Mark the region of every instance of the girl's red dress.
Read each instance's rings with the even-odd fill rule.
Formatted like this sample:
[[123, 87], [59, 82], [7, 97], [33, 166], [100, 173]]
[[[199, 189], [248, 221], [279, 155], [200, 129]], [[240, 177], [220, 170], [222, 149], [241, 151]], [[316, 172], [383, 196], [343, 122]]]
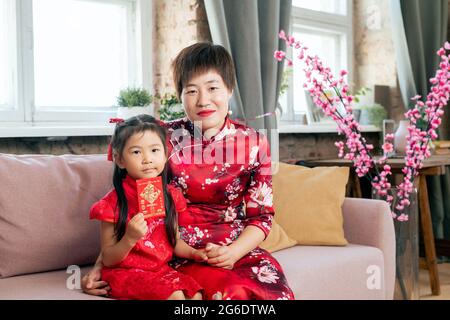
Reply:
[[[173, 249], [168, 240], [163, 217], [154, 219], [147, 219], [148, 231], [144, 239], [139, 240], [124, 260], [113, 268], [103, 267], [102, 272], [102, 280], [107, 281], [111, 288], [110, 297], [117, 299], [143, 299], [148, 300], [167, 299], [174, 291], [182, 290], [189, 298], [201, 290], [200, 285], [189, 276], [175, 270], [167, 264], [172, 259]], [[116, 190], [112, 190], [102, 199], [93, 205], [90, 212], [90, 218], [113, 223], [117, 220], [118, 212], [116, 208], [117, 198]], [[128, 222], [138, 211], [137, 189], [135, 180], [128, 176], [123, 181], [123, 185], [128, 204]], [[175, 203], [177, 212], [182, 213], [186, 208], [186, 202], [179, 189], [168, 185], [168, 189], [171, 194]]]
[[[265, 136], [248, 127], [228, 119], [219, 133], [209, 140], [203, 138], [200, 130], [186, 118], [165, 124], [169, 131], [170, 163], [174, 183], [181, 188], [187, 201], [187, 209], [179, 213], [179, 222], [181, 238], [194, 248], [203, 248], [209, 242], [221, 245], [228, 245], [237, 239], [246, 226], [252, 225], [261, 229], [267, 237], [270, 230], [274, 213], [273, 207], [271, 165], [269, 147]], [[220, 292], [225, 299], [294, 299], [294, 295], [288, 284], [281, 267], [271, 254], [260, 248], [256, 248], [236, 262], [233, 269], [229, 270], [191, 261], [182, 261], [175, 264], [177, 270], [194, 278], [205, 290], [204, 298], [211, 299], [215, 293]]]

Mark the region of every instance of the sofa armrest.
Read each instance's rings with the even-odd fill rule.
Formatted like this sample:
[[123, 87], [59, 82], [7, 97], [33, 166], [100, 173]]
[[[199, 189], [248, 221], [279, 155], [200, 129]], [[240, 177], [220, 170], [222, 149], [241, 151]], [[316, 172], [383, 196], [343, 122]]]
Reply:
[[383, 252], [384, 260], [384, 271], [386, 294], [386, 299], [393, 299], [393, 295], [395, 282], [395, 234], [393, 220], [390, 211], [389, 205], [385, 201], [366, 199], [346, 198], [343, 205], [344, 230], [345, 236], [349, 243], [370, 246], [378, 248]]

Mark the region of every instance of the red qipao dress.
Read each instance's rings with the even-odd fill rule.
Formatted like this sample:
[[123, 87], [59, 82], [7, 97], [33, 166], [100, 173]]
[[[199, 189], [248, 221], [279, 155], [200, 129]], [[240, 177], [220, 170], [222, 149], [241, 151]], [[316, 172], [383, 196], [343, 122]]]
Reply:
[[[168, 262], [172, 259], [173, 249], [168, 240], [163, 217], [154, 219], [147, 219], [148, 229], [146, 236], [137, 243], [123, 261], [111, 268], [107, 267], [102, 267], [102, 280], [107, 281], [111, 289], [110, 294], [111, 298], [120, 299], [159, 300], [168, 298], [174, 291], [181, 290], [190, 298], [201, 289], [200, 285], [189, 276], [181, 273], [169, 266]], [[106, 196], [91, 207], [90, 218], [108, 222], [114, 223], [118, 216], [118, 210], [116, 209], [117, 197], [115, 190], [111, 190]], [[128, 204], [128, 221], [138, 213], [138, 205], [136, 181], [128, 175], [123, 181], [123, 185]], [[167, 187], [172, 196], [178, 212], [186, 211], [186, 203], [179, 189], [172, 186]]]
[[[271, 227], [273, 216], [271, 163], [267, 139], [253, 129], [228, 119], [219, 133], [210, 140], [205, 140], [198, 129], [187, 118], [167, 123], [171, 153], [169, 161], [175, 185], [181, 188], [187, 201], [187, 210], [179, 213], [179, 226], [181, 237], [186, 243], [196, 248], [203, 248], [209, 242], [221, 245], [228, 245], [237, 239], [246, 226], [252, 225], [261, 229], [267, 237]], [[204, 299], [211, 299], [215, 293], [220, 292], [224, 299], [271, 299], [294, 299], [293, 293], [289, 286], [279, 263], [266, 251], [258, 247], [236, 262], [232, 270], [212, 266], [185, 260], [177, 261], [174, 265], [177, 270], [194, 278], [205, 290]]]

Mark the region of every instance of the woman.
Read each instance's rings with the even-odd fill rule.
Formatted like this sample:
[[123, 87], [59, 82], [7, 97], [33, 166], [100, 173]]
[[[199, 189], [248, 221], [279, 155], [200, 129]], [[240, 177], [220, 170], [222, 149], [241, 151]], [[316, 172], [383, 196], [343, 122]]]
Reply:
[[[183, 240], [195, 248], [205, 250], [208, 257], [207, 263], [177, 261], [174, 265], [177, 270], [194, 278], [205, 290], [205, 299], [295, 299], [280, 266], [269, 253], [258, 247], [269, 233], [273, 216], [271, 165], [268, 143], [265, 137], [254, 130], [228, 118], [228, 104], [235, 86], [235, 75], [233, 62], [228, 52], [221, 46], [204, 43], [198, 43], [183, 49], [172, 63], [175, 87], [185, 109], [187, 118], [167, 123], [171, 149], [170, 164], [174, 183], [182, 189], [188, 203], [188, 209], [179, 216], [180, 233]], [[108, 288], [105, 282], [99, 281], [100, 257], [98, 263], [83, 279], [83, 289], [90, 294], [105, 294]]]

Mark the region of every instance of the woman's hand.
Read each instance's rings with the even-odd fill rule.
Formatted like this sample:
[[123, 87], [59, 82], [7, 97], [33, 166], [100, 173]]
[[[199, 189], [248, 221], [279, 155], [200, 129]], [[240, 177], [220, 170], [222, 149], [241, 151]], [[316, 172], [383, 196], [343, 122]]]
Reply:
[[239, 259], [236, 255], [232, 248], [228, 246], [220, 246], [212, 243], [208, 243], [205, 248], [205, 251], [208, 258], [208, 263], [212, 266], [219, 267], [227, 269], [233, 269], [234, 265]]
[[81, 281], [81, 286], [83, 291], [88, 294], [95, 295], [107, 295], [110, 289], [107, 282], [101, 280], [101, 266], [94, 266], [94, 268], [84, 275]]
[[208, 261], [208, 257], [205, 252], [205, 249], [194, 249], [193, 247], [191, 254], [191, 259], [197, 262], [206, 262]]

